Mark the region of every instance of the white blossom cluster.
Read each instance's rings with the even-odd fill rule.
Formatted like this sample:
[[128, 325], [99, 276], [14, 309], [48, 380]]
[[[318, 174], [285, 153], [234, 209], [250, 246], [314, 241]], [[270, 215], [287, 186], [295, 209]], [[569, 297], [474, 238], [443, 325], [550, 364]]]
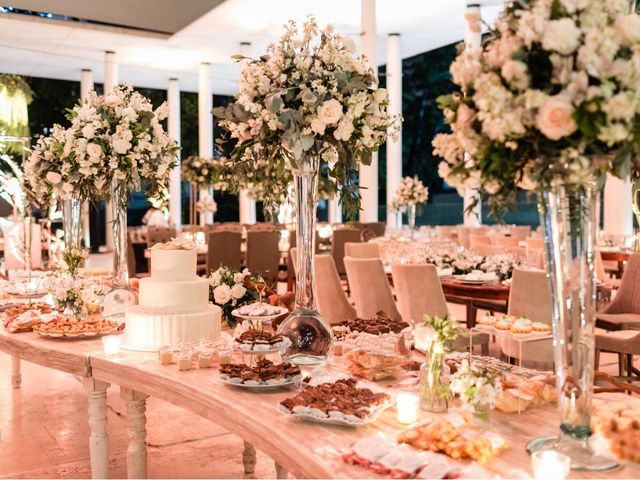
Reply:
[[60, 271], [54, 274], [44, 277], [43, 282], [47, 290], [51, 292], [55, 307], [60, 310], [70, 310], [77, 313], [84, 311], [86, 306], [90, 304], [100, 304], [106, 292], [104, 287], [90, 279], [73, 276], [65, 272]]
[[111, 185], [115, 183], [126, 193], [140, 188], [143, 184], [150, 195], [157, 195], [164, 190], [171, 169], [175, 166], [177, 147], [175, 141], [169, 138], [161, 123], [167, 117], [168, 111], [166, 103], [154, 110], [150, 100], [126, 85], [116, 87], [105, 95], [97, 95], [95, 91], [90, 92], [86, 100], [73, 108], [68, 115], [71, 124], [67, 129], [55, 124], [51, 136], [40, 138], [25, 166], [25, 176], [37, 195], [42, 198], [47, 198], [54, 194], [62, 198], [75, 197], [92, 200], [108, 197]]
[[251, 277], [251, 274], [247, 268], [240, 272], [235, 272], [224, 266], [220, 266], [218, 269], [212, 272], [209, 278], [211, 293], [211, 298], [214, 303], [222, 308], [228, 320], [230, 319], [230, 311], [234, 308], [238, 307], [255, 300], [243, 283], [246, 277]]
[[493, 409], [497, 400], [502, 394], [502, 386], [499, 380], [486, 371], [475, 371], [467, 359], [463, 359], [457, 371], [452, 375], [449, 386], [450, 392], [459, 396], [463, 406], [469, 408], [474, 408], [486, 405]]
[[514, 269], [523, 266], [522, 262], [516, 255], [509, 253], [502, 253], [485, 256], [479, 255], [472, 250], [465, 250], [460, 252], [444, 251], [435, 250], [428, 253], [426, 259], [426, 263], [435, 265], [438, 268], [452, 268], [454, 274], [459, 275], [471, 273], [472, 271], [479, 270], [486, 272], [495, 272], [498, 277], [502, 281], [507, 280], [512, 277]]
[[200, 214], [207, 213], [217, 213], [217, 204], [214, 199], [210, 196], [208, 192], [203, 192], [200, 197], [196, 204], [196, 209]]
[[226, 177], [227, 163], [226, 159], [222, 158], [217, 158], [191, 156], [184, 159], [181, 163], [181, 174], [183, 179], [200, 187], [205, 187], [212, 186], [217, 190], [228, 190], [229, 179]]
[[403, 208], [412, 205], [420, 205], [427, 202], [429, 193], [427, 188], [417, 176], [413, 177], [409, 177], [407, 176], [402, 179], [398, 187], [392, 200], [392, 204], [398, 208]]
[[487, 193], [505, 197], [517, 187], [545, 189], [559, 176], [568, 184], [580, 185], [593, 176], [609, 172], [621, 176], [638, 167], [637, 153], [640, 149], [640, 16], [631, 12], [629, 0], [533, 0], [525, 2], [509, 2], [481, 49], [462, 50], [451, 66], [452, 80], [462, 91], [438, 99], [452, 133], [438, 134], [433, 142], [434, 152], [448, 162], [440, 167], [440, 175], [455, 187], [472, 174]]
[[[389, 100], [385, 89], [378, 88], [374, 73], [365, 64], [365, 58], [355, 58], [353, 41], [346, 36], [335, 34], [331, 25], [321, 30], [312, 16], [305, 22], [301, 32], [291, 20], [278, 44], [270, 44], [265, 55], [256, 60], [246, 59], [243, 67], [236, 101], [227, 107], [214, 110], [214, 114], [221, 119], [219, 124], [230, 132], [230, 136], [239, 142], [233, 160], [252, 164], [265, 159], [275, 164], [287, 160], [290, 168], [303, 168], [311, 156], [319, 159], [321, 165], [328, 166], [329, 176], [340, 190], [349, 186], [351, 181], [346, 172], [357, 168], [358, 163], [370, 163], [371, 154], [386, 140], [389, 132], [394, 133], [397, 120], [386, 113]], [[277, 170], [284, 175], [285, 165], [281, 164]], [[241, 171], [247, 173], [251, 168], [246, 168]]]

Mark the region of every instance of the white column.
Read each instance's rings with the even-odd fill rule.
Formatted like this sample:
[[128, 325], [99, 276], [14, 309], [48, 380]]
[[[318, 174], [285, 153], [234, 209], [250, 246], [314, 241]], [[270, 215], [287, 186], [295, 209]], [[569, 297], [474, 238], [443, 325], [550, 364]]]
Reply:
[[[479, 182], [468, 179], [463, 199], [463, 222], [466, 227], [478, 227], [481, 223], [481, 202], [479, 196], [480, 194], [478, 190]], [[465, 33], [465, 45], [467, 50], [476, 49], [481, 47], [482, 34], [480, 21], [481, 17], [480, 6], [477, 4], [467, 4], [465, 15], [466, 24]], [[477, 196], [478, 202], [471, 211], [467, 209], [472, 203]]]
[[[249, 191], [246, 189], [242, 189], [239, 194], [239, 215], [241, 224], [256, 224], [256, 201], [249, 196]], [[251, 42], [240, 42], [240, 54], [247, 57], [251, 56]]]
[[[386, 77], [386, 85], [389, 96], [389, 101], [388, 112], [392, 115], [402, 115], [402, 60], [400, 48], [400, 35], [397, 33], [390, 33], [388, 37]], [[397, 215], [388, 208], [395, 193], [402, 179], [402, 130], [401, 130], [396, 140], [389, 139], [386, 144], [386, 174], [387, 178], [386, 182], [387, 202], [387, 224], [389, 228], [398, 228], [402, 225], [396, 225], [396, 221]]]
[[632, 190], [630, 179], [623, 180], [608, 174], [606, 180], [604, 191], [604, 233], [610, 235], [629, 235], [633, 234]]
[[[181, 129], [180, 118], [181, 114], [179, 81], [175, 78], [170, 78], [169, 82], [167, 94], [168, 107], [169, 111], [168, 118], [168, 135], [179, 144], [181, 143]], [[169, 201], [169, 212], [171, 222], [177, 227], [181, 225], [181, 183], [180, 160], [180, 153], [178, 150], [177, 157], [177, 166], [170, 172], [169, 189], [170, 198]]]
[[[114, 87], [118, 85], [118, 67], [116, 53], [112, 51], [106, 51], [104, 59], [104, 78], [103, 85], [105, 94], [109, 93]], [[113, 214], [111, 204], [111, 200], [105, 204], [105, 213], [106, 223], [105, 227], [106, 235], [106, 247], [108, 251], [113, 251], [113, 231], [111, 227], [113, 220]]]
[[[84, 102], [88, 96], [89, 92], [94, 89], [93, 74], [92, 69], [82, 69], [81, 73], [80, 90], [80, 99]], [[90, 248], [90, 217], [89, 212], [90, 208], [90, 204], [88, 201], [84, 203], [82, 216], [83, 232], [84, 244], [85, 248]]]
[[[211, 112], [212, 108], [211, 67], [209, 63], [201, 63], [199, 67], [198, 100], [199, 142], [199, 156], [205, 158], [211, 158], [213, 155], [213, 117]], [[206, 216], [206, 223], [211, 224], [213, 221], [213, 214], [209, 212]], [[206, 192], [212, 195], [212, 187], [208, 188], [204, 188], [199, 191], [201, 195]]]
[[[371, 165], [367, 166], [360, 166], [359, 181], [361, 188], [362, 204], [360, 214], [360, 221], [365, 222], [373, 222], [378, 221], [378, 153], [372, 155]], [[376, 39], [376, 21], [375, 0], [361, 0], [361, 53], [366, 57], [368, 64], [377, 76]]]
[[342, 206], [339, 200], [339, 196], [336, 195], [328, 201], [328, 219], [329, 223], [333, 225], [333, 224], [342, 223], [343, 219], [342, 218]]

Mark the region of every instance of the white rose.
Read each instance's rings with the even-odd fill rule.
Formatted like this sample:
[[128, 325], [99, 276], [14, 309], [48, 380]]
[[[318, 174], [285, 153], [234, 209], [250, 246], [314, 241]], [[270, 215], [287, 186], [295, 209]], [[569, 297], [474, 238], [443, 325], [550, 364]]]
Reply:
[[240, 272], [233, 274], [234, 283], [239, 284], [243, 283], [244, 279], [244, 274]]
[[102, 154], [102, 148], [97, 144], [93, 143], [89, 143], [86, 150], [89, 157], [92, 158], [99, 158]]
[[343, 112], [342, 105], [336, 99], [332, 99], [324, 102], [317, 110], [318, 118], [323, 124], [328, 125], [332, 125], [338, 122], [342, 116]]
[[71, 193], [74, 189], [73, 185], [69, 183], [65, 182], [66, 183], [63, 183], [62, 187], [61, 187], [63, 191], [67, 193]]
[[552, 51], [556, 51], [564, 55], [568, 55], [574, 52], [578, 47], [580, 43], [581, 30], [578, 28], [573, 20], [567, 17], [557, 20], [550, 20], [547, 24], [542, 37], [542, 45], [545, 50]]
[[211, 274], [209, 281], [211, 286], [216, 287], [220, 285], [221, 281], [221, 274], [217, 271], [216, 271]]
[[46, 180], [52, 184], [57, 184], [61, 182], [62, 178], [62, 177], [59, 173], [55, 172], [48, 172], [46, 175]]
[[311, 121], [310, 126], [311, 130], [315, 133], [319, 134], [320, 135], [324, 135], [326, 126], [318, 117], [314, 117]]
[[116, 153], [121, 154], [126, 154], [131, 147], [131, 144], [127, 141], [123, 139], [117, 139], [113, 141], [113, 147]]
[[388, 94], [386, 89], [384, 88], [379, 88], [375, 90], [374, 95], [374, 99], [376, 103], [382, 103], [387, 101], [388, 99]]
[[238, 300], [242, 298], [246, 293], [247, 289], [241, 284], [237, 283], [231, 289], [231, 294], [232, 298]]
[[95, 130], [92, 124], [88, 124], [83, 127], [81, 131], [83, 136], [88, 139], [92, 139], [93, 138], [95, 134]]
[[105, 96], [104, 101], [107, 106], [112, 108], [116, 106], [120, 103], [120, 99], [117, 95], [113, 94], [110, 94]]
[[548, 97], [539, 110], [536, 119], [536, 127], [548, 138], [552, 140], [558, 140], [563, 137], [568, 136], [576, 131], [577, 126], [573, 118], [574, 107], [567, 99], [559, 95]]
[[634, 13], [622, 15], [617, 18], [615, 24], [616, 40], [623, 46], [630, 46], [633, 44], [640, 42], [640, 16]]
[[219, 305], [223, 305], [230, 301], [232, 297], [231, 290], [229, 286], [224, 284], [217, 286], [214, 290], [214, 297], [215, 303]]

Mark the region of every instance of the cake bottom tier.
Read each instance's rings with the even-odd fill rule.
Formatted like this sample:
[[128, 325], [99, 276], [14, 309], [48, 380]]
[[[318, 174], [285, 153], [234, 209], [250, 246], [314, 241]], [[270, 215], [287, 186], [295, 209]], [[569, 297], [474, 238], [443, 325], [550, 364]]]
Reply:
[[220, 336], [221, 328], [221, 309], [214, 305], [208, 305], [206, 310], [200, 312], [180, 313], [172, 313], [160, 312], [148, 307], [138, 305], [130, 308], [126, 313], [122, 348], [139, 351], [155, 351], [164, 346], [175, 345], [182, 343], [191, 343], [203, 340], [215, 340]]

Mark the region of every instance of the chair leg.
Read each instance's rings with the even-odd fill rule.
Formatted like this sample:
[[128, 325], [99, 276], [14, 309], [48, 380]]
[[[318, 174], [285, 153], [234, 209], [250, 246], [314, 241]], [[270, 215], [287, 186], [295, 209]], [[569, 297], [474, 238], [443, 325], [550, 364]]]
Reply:
[[600, 361], [600, 349], [596, 349], [595, 351], [594, 360], [594, 369], [597, 370], [598, 370]]
[[488, 342], [486, 343], [482, 343], [481, 346], [481, 354], [484, 356], [489, 356], [489, 346]]
[[632, 378], [633, 374], [633, 355], [631, 354], [627, 354], [626, 357], [627, 376]]
[[618, 353], [618, 362], [619, 374], [617, 374], [621, 377], [625, 376], [625, 358], [624, 354], [620, 353]]

